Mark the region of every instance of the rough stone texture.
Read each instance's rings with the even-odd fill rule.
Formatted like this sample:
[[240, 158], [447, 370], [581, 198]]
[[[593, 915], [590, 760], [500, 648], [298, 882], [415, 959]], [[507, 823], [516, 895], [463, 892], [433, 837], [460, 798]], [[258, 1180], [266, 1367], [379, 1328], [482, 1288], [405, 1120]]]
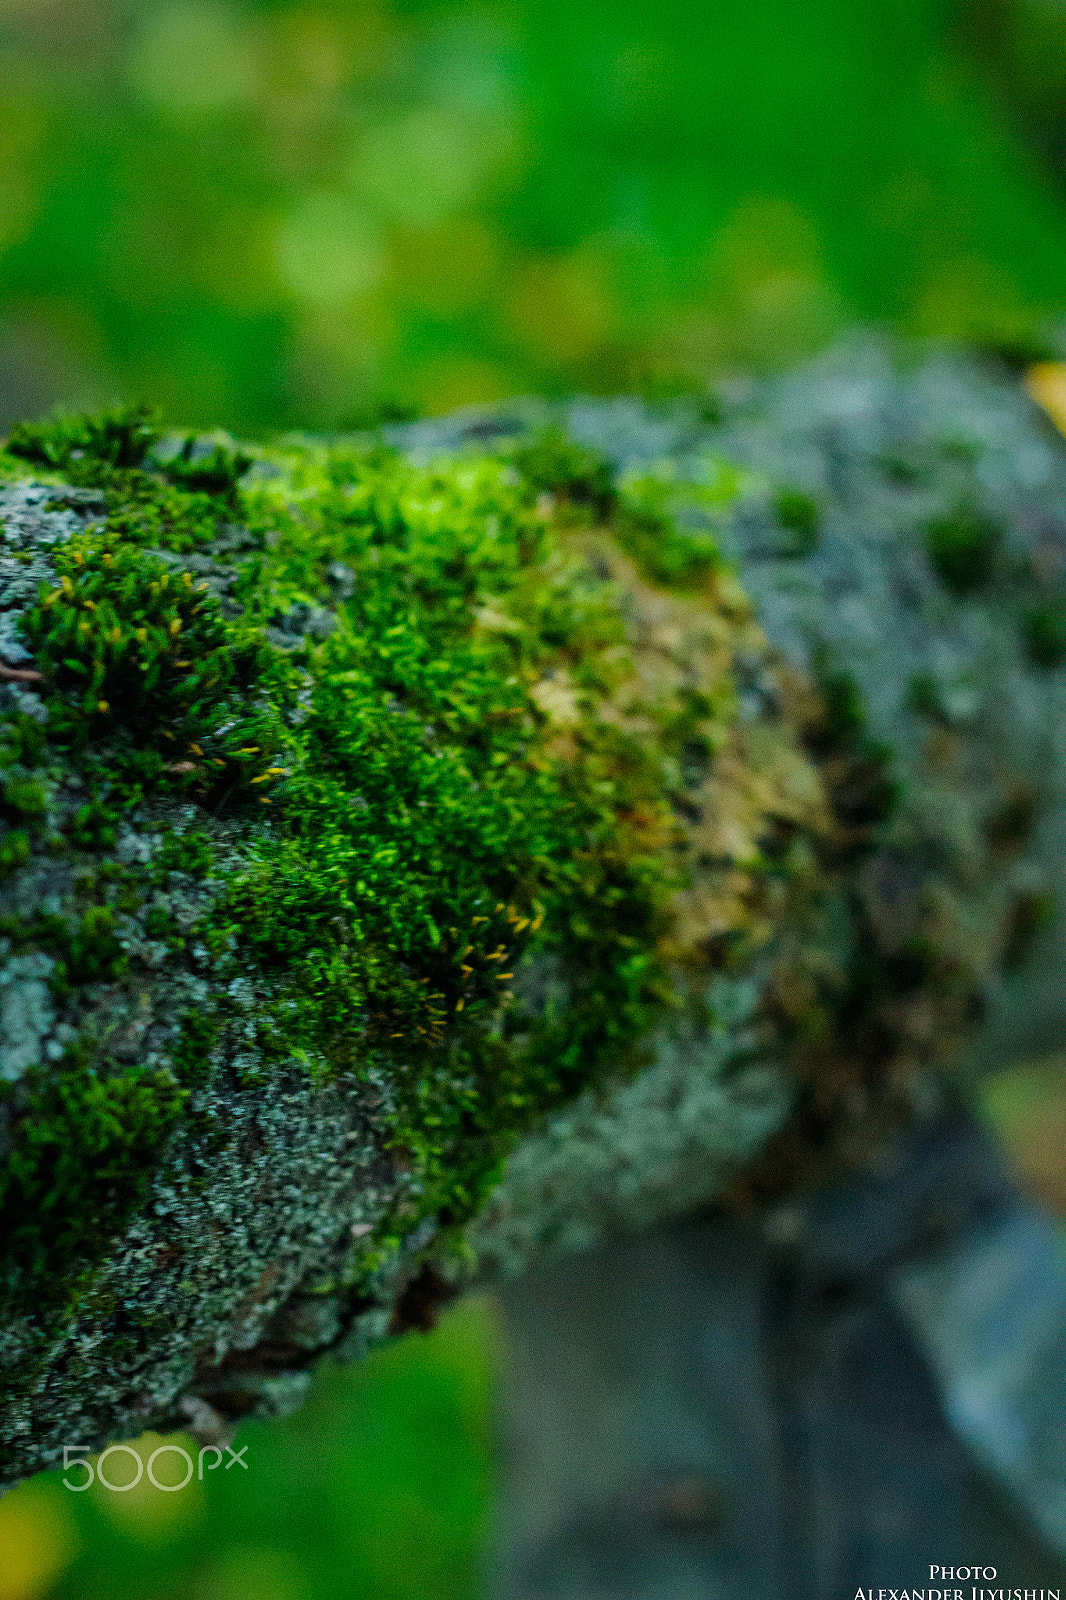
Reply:
[[[1062, 924], [1045, 934], [1021, 998], [1000, 986], [1001, 969], [1045, 891], [1062, 901], [1062, 760], [1066, 673], [1033, 665], [1023, 635], [1032, 607], [1060, 598], [1066, 556], [1066, 452], [1012, 378], [949, 355], [899, 367], [882, 348], [859, 346], [785, 379], [734, 386], [714, 426], [683, 402], [656, 410], [626, 401], [515, 408], [513, 417], [470, 416], [411, 427], [395, 437], [416, 456], [474, 448], [559, 416], [574, 435], [607, 452], [620, 472], [706, 479], [709, 454], [737, 461], [750, 476], [720, 532], [758, 624], [730, 657], [739, 710], [731, 746], [693, 792], [690, 843], [719, 816], [715, 796], [744, 794], [746, 771], [768, 780], [782, 744], [802, 758], [819, 795], [807, 818], [776, 817], [766, 781], [748, 805], [749, 827], [709, 845], [698, 865], [721, 908], [724, 882], [735, 880], [746, 945], [734, 951], [715, 934], [690, 972], [690, 1008], [649, 1042], [651, 1062], [637, 1079], [586, 1095], [523, 1142], [468, 1240], [486, 1272], [731, 1195], [776, 1193], [872, 1142], [937, 1098], [935, 1075], [954, 1064], [978, 1010], [990, 1011], [988, 1057], [1039, 1044], [1063, 1017], [1063, 976], [1049, 956]], [[355, 1357], [387, 1329], [419, 1324], [472, 1263], [432, 1259], [433, 1218], [421, 1221], [358, 1292], [342, 1289], [375, 1222], [402, 1213], [408, 1176], [380, 1132], [390, 1083], [319, 1083], [285, 1069], [207, 1109], [232, 1136], [218, 1149], [200, 1127], [182, 1127], [139, 1215], [118, 1243], [74, 1321], [58, 1329], [8, 1323], [0, 1350], [18, 1377], [0, 1411], [12, 1478], [57, 1460], [63, 1448], [174, 1424], [268, 1412], [297, 1403], [306, 1371], [323, 1352]], [[34, 715], [33, 687], [9, 676], [24, 662], [10, 622], [47, 570], [47, 547], [94, 505], [44, 512], [49, 490], [14, 488], [0, 504], [8, 541], [34, 546], [34, 566], [1, 571], [0, 652], [10, 671], [1, 691]], [[929, 563], [927, 524], [971, 502], [1003, 527], [994, 571], [969, 594], [955, 595]], [[43, 973], [16, 965], [4, 968], [4, 1076], [57, 1045]], [[650, 590], [630, 587], [630, 630], [669, 671], [684, 674], [685, 631], [666, 639]], [[823, 525], [815, 549], [800, 555], [775, 497], [783, 485], [812, 493]], [[155, 1045], [136, 1025], [136, 997], [102, 987], [93, 1004], [121, 1012], [132, 1058]], [[787, 889], [751, 861], [765, 844], [793, 851]], [[894, 810], [874, 803], [888, 775], [899, 789]], [[552, 978], [531, 969], [515, 980], [535, 989]]]

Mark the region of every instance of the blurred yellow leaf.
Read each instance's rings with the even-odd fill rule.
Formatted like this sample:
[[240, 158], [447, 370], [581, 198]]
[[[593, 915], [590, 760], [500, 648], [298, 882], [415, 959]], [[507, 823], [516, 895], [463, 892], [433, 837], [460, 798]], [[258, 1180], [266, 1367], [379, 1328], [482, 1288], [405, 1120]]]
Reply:
[[1066, 363], [1049, 361], [1037, 363], [1028, 368], [1025, 378], [1025, 386], [1030, 396], [1045, 412], [1060, 432], [1066, 435]]
[[0, 1501], [0, 1600], [36, 1600], [47, 1593], [53, 1581], [67, 1566], [77, 1551], [78, 1542], [72, 1517], [60, 1497], [62, 1490], [54, 1480], [34, 1480], [23, 1485]]

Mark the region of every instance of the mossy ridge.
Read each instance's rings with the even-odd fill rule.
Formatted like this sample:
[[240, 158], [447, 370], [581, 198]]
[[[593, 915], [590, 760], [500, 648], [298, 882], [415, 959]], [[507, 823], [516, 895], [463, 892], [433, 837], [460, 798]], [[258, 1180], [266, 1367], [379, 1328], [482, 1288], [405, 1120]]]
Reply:
[[[677, 875], [668, 779], [694, 719], [691, 705], [656, 714], [674, 726], [661, 751], [596, 710], [629, 670], [612, 587], [559, 537], [579, 501], [559, 493], [556, 516], [513, 463], [477, 459], [420, 471], [387, 452], [294, 448], [270, 455], [274, 473], [242, 494], [243, 524], [235, 525], [237, 462], [220, 456], [205, 490], [186, 450], [172, 484], [150, 456], [154, 431], [137, 415], [17, 431], [5, 476], [25, 457], [68, 479], [49, 503], [90, 518], [50, 551], [50, 580], [22, 618], [21, 634], [42, 684], [43, 721], [18, 708], [3, 719], [8, 905], [31, 901], [34, 876], [61, 866], [62, 906], [43, 921], [6, 911], [8, 951], [38, 950], [52, 962], [48, 988], [77, 1046], [5, 1090], [14, 1143], [4, 1182], [21, 1241], [7, 1276], [11, 1294], [49, 1278], [61, 1299], [139, 1198], [153, 1160], [211, 1075], [226, 1069], [250, 1086], [284, 1058], [315, 1074], [387, 1074], [397, 1090], [390, 1140], [410, 1169], [416, 1211], [456, 1220], [472, 1211], [518, 1130], [603, 1068], [623, 1063], [671, 992], [661, 945]], [[155, 966], [182, 977], [197, 1003], [182, 1006], [150, 1071], [111, 1052], [99, 1014], [121, 988], [151, 987], [146, 947]], [[95, 1097], [109, 1100], [111, 1203], [87, 1207], [62, 1139], [64, 1120]], [[555, 960], [568, 974], [566, 1005], [531, 1009], [510, 984], [521, 960]], [[82, 1215], [84, 1231], [58, 1248], [33, 1222], [31, 1198], [47, 1189], [51, 1214]], [[195, 915], [176, 924], [168, 912], [170, 857], [193, 869]], [[236, 1014], [225, 993], [253, 973], [260, 998], [253, 1021]], [[355, 593], [339, 601], [330, 574], [351, 573]], [[318, 630], [287, 627], [294, 614]], [[31, 1138], [31, 1115], [49, 1135]]]
[[[517, 1131], [604, 1068], [622, 1063], [670, 992], [659, 944], [676, 875], [669, 849], [676, 828], [667, 805], [670, 742], [638, 737], [603, 710], [630, 670], [615, 590], [566, 539], [574, 524], [611, 518], [609, 498], [571, 492], [571, 483], [512, 471], [516, 463], [472, 459], [427, 471], [311, 449], [292, 458], [287, 475], [250, 496], [277, 535], [271, 564], [278, 589], [259, 591], [276, 612], [321, 598], [331, 570], [358, 573], [357, 588], [322, 647], [302, 736], [313, 753], [300, 771], [279, 782], [275, 797], [300, 824], [264, 853], [258, 892], [266, 901], [283, 882], [294, 909], [283, 923], [264, 906], [261, 958], [290, 973], [288, 1035], [336, 1062], [368, 1056], [398, 1075], [401, 1095], [394, 1140], [419, 1171], [420, 1209], [457, 1222], [475, 1208]], [[520, 970], [547, 961], [568, 973], [566, 1005], [534, 1015], [522, 999]], [[325, 889], [339, 877], [328, 856], [359, 848], [358, 905]], [[310, 972], [316, 946], [305, 931], [316, 923], [332, 952], [328, 967]], [[515, 969], [519, 991], [498, 988]]]

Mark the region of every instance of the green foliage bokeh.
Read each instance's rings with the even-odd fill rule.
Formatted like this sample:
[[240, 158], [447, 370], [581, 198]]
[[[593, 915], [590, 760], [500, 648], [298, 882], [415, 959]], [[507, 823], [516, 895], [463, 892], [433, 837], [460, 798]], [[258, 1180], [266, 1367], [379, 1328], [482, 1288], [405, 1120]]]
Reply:
[[850, 320], [890, 320], [916, 331], [1020, 340], [1062, 309], [1066, 218], [1052, 180], [953, 35], [947, 0], [898, 0], [860, 9], [841, 0], [753, 0], [743, 6], [550, 0], [2, 0], [0, 12], [0, 387], [7, 416], [123, 398], [157, 402], [175, 422], [252, 431], [281, 426], [327, 427], [534, 389], [663, 387], [703, 380], [731, 360], [777, 362], [804, 353]]
[[[152, 1487], [145, 1472], [130, 1490], [137, 1468], [127, 1451], [105, 1462], [105, 1477], [120, 1488], [64, 1489], [87, 1481], [83, 1469], [43, 1474], [19, 1488], [0, 1506], [0, 1597], [11, 1600], [262, 1600], [475, 1600], [482, 1591], [480, 1546], [489, 1486], [486, 1450], [489, 1392], [488, 1358], [495, 1327], [485, 1303], [475, 1301], [448, 1315], [430, 1338], [416, 1335], [377, 1353], [360, 1367], [321, 1370], [307, 1405], [292, 1418], [243, 1425], [233, 1448], [247, 1447], [242, 1465], [223, 1455], [216, 1466], [207, 1455], [202, 1479], [174, 1491]], [[179, 1484], [190, 1469], [173, 1453], [157, 1459], [153, 1469], [160, 1484]], [[149, 1433], [137, 1444], [144, 1463], [163, 1440]], [[196, 1461], [196, 1445], [178, 1434], [166, 1442], [185, 1446]]]

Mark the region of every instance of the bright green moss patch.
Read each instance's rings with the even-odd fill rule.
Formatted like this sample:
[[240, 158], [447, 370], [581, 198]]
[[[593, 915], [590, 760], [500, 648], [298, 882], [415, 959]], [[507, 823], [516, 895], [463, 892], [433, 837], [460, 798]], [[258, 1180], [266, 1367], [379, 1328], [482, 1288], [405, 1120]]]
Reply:
[[[427, 1208], [467, 1211], [520, 1127], [625, 1051], [644, 1029], [665, 985], [653, 952], [669, 882], [660, 846], [665, 829], [658, 758], [595, 715], [596, 701], [619, 671], [608, 663], [621, 638], [610, 587], [565, 553], [532, 492], [494, 461], [417, 473], [391, 458], [346, 463], [352, 478], [279, 517], [277, 488], [262, 492], [258, 510], [279, 528], [269, 577], [257, 603], [276, 612], [326, 598], [331, 570], [356, 573], [354, 593], [338, 612], [338, 625], [314, 650], [306, 715], [292, 735], [292, 758], [266, 797], [281, 814], [218, 915], [217, 940], [233, 936], [278, 987], [274, 1040], [334, 1069], [384, 1066], [398, 1088], [396, 1139], [424, 1171]], [[569, 974], [566, 1006], [558, 1012], [523, 1005], [517, 969], [524, 960], [556, 963]], [[564, 684], [566, 737], [559, 742], [544, 687]], [[332, 457], [321, 468], [334, 479], [346, 476], [344, 458]], [[297, 484], [312, 464], [304, 459], [293, 468]]]
[[[247, 457], [186, 448], [160, 462], [150, 420], [131, 412], [16, 429], [7, 451], [60, 477], [46, 509], [78, 519], [66, 537], [15, 558], [47, 561], [47, 576], [19, 624], [40, 713], [11, 705], [0, 720], [0, 936], [4, 960], [47, 964], [26, 1004], [28, 1043], [13, 1052], [5, 1094], [11, 1145], [2, 1216], [13, 1243], [4, 1268], [9, 1293], [28, 1292], [40, 1271], [73, 1284], [136, 1205], [172, 1134], [203, 1126], [208, 1091], [245, 1092], [280, 1070], [384, 1086], [380, 1130], [408, 1171], [415, 1212], [457, 1222], [474, 1208], [518, 1132], [608, 1068], [624, 1066], [671, 993], [661, 948], [677, 874], [668, 794], [693, 712], [680, 705], [649, 706], [663, 740], [632, 734], [608, 704], [631, 669], [614, 587], [571, 543], [575, 527], [596, 524], [661, 584], [698, 587], [722, 565], [710, 530], [672, 520], [680, 485], [654, 476], [616, 488], [607, 462], [553, 434], [509, 455], [415, 469], [387, 450], [286, 449], [244, 490]], [[71, 1175], [91, 1151], [96, 1201], [79, 1204]], [[697, 509], [724, 504], [730, 487], [717, 478], [687, 494]], [[77, 1056], [56, 1046], [77, 1032]]]

